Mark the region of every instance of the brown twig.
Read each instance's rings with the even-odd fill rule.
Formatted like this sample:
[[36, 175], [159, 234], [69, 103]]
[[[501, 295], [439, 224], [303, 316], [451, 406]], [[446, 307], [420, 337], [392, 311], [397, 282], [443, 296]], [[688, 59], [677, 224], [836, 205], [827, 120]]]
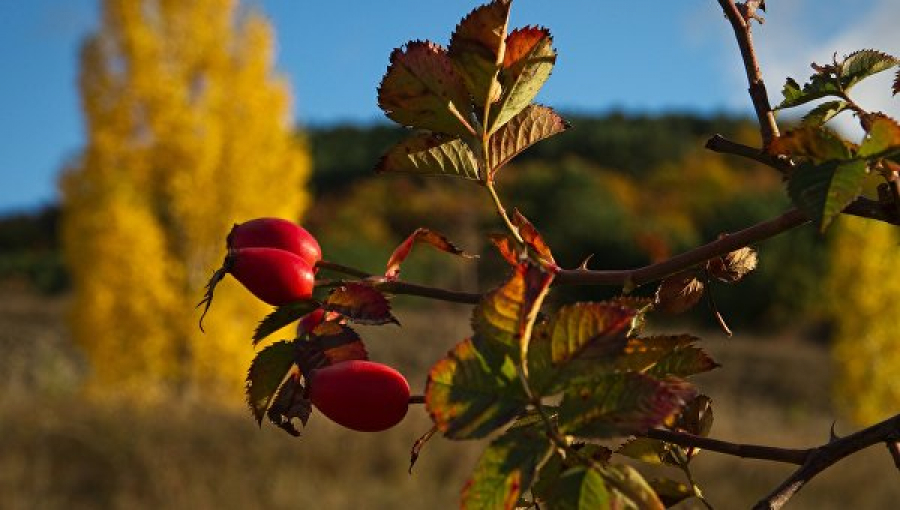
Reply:
[[808, 482], [822, 471], [848, 456], [876, 444], [889, 441], [896, 442], [900, 434], [900, 414], [848, 436], [834, 440], [824, 445], [810, 449], [801, 467], [797, 470], [769, 495], [754, 506], [754, 510], [778, 510], [798, 491]]
[[718, 0], [733, 29], [742, 57], [749, 86], [749, 93], [759, 122], [762, 139], [763, 147], [767, 147], [774, 138], [780, 135], [773, 111], [770, 105], [767, 93], [753, 45], [751, 31], [751, 20], [761, 20], [755, 13], [760, 4], [760, 0], [749, 0], [738, 5], [732, 0]]
[[690, 434], [661, 429], [650, 429], [644, 436], [689, 448], [698, 448], [738, 457], [773, 461], [801, 465], [806, 461], [809, 451], [805, 449], [792, 449], [758, 445], [734, 443]]
[[777, 170], [783, 174], [788, 174], [793, 167], [789, 160], [772, 155], [762, 150], [735, 142], [726, 138], [719, 134], [715, 134], [706, 142], [705, 147], [714, 152], [735, 155], [759, 162]]

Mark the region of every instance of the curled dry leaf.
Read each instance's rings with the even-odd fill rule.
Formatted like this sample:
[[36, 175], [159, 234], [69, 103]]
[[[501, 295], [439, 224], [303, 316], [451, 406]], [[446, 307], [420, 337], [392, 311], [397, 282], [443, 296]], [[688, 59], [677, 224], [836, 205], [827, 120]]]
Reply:
[[733, 283], [738, 281], [756, 268], [758, 264], [758, 257], [757, 253], [753, 248], [745, 247], [729, 253], [722, 257], [718, 257], [710, 260], [707, 264], [707, 269], [710, 275], [723, 282], [728, 283]]
[[657, 290], [655, 302], [656, 308], [664, 312], [674, 314], [682, 313], [697, 304], [704, 293], [704, 284], [698, 279], [695, 271], [691, 270], [678, 273], [663, 280]]

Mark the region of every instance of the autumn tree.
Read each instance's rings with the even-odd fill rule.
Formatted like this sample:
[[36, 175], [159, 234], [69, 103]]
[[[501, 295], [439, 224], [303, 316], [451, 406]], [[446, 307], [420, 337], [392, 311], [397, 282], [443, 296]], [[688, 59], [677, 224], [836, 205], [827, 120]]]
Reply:
[[91, 364], [93, 388], [149, 397], [171, 389], [200, 388], [237, 396], [253, 353], [245, 339], [262, 306], [241, 298], [244, 290], [226, 283], [217, 296], [216, 321], [210, 321], [205, 335], [199, 331], [191, 310], [202, 295], [205, 281], [224, 256], [223, 234], [233, 223], [264, 215], [298, 219], [307, 205], [308, 197], [302, 192], [309, 173], [307, 150], [293, 132], [288, 82], [273, 71], [273, 32], [264, 17], [241, 9], [236, 0], [104, 0], [101, 29], [85, 41], [81, 55], [80, 87], [88, 140], [79, 158], [66, 169], [61, 179], [64, 215], [62, 233], [75, 293], [71, 311], [72, 332]]

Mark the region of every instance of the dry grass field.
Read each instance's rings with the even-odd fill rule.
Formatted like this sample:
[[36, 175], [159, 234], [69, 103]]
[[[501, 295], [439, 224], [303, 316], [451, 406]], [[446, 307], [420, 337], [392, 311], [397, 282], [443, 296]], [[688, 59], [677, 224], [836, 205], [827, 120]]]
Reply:
[[[342, 430], [316, 415], [299, 440], [269, 426], [258, 429], [248, 414], [235, 406], [220, 408], [180, 401], [146, 408], [85, 401], [76, 390], [85, 372], [76, 350], [70, 345], [63, 322], [65, 298], [46, 300], [14, 288], [0, 293], [0, 508], [5, 510], [104, 509], [429, 509], [454, 509], [460, 489], [483, 444], [435, 440], [426, 448], [412, 475], [407, 474], [409, 448], [413, 440], [430, 427], [422, 409], [413, 409], [401, 426], [382, 434], [362, 434]], [[697, 379], [703, 390], [715, 399], [715, 438], [801, 447], [825, 442], [835, 415], [829, 403], [830, 361], [822, 346], [788, 339], [738, 338], [711, 338], [704, 344], [725, 367]], [[428, 365], [467, 333], [467, 307], [446, 304], [434, 308], [396, 311], [404, 327], [362, 328], [373, 358], [396, 364], [407, 374], [415, 391], [420, 391]], [[900, 501], [900, 478], [883, 448], [875, 448], [840, 463], [816, 479], [787, 506], [792, 509], [890, 509]], [[695, 462], [697, 476], [717, 510], [748, 508], [789, 473], [791, 468], [704, 452]], [[838, 419], [836, 433], [851, 432], [845, 420]]]

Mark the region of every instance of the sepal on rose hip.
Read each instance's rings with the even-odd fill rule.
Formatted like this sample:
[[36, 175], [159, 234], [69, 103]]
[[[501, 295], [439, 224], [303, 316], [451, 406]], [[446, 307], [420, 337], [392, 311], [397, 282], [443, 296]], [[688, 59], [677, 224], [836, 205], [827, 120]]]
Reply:
[[298, 255], [284, 250], [271, 248], [230, 249], [221, 268], [215, 271], [207, 285], [205, 295], [197, 307], [206, 305], [200, 320], [200, 326], [202, 331], [202, 321], [212, 303], [215, 288], [227, 274], [231, 274], [248, 290], [258, 298], [272, 306], [281, 306], [291, 303], [311, 299], [315, 281], [312, 267]]

